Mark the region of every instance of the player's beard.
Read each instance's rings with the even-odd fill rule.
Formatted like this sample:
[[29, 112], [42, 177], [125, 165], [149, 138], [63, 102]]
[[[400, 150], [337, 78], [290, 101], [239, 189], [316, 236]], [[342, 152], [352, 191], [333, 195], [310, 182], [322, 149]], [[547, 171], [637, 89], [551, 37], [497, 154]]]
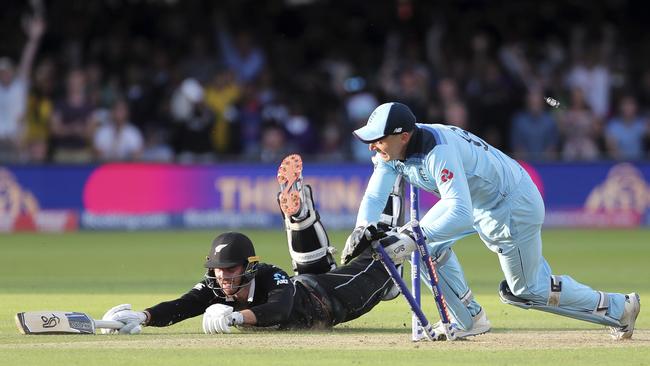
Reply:
[[[236, 277], [224, 282], [220, 283], [220, 286], [222, 290], [226, 296], [233, 296], [239, 292], [244, 286], [241, 286], [241, 277]], [[234, 283], [237, 282], [239, 283]]]

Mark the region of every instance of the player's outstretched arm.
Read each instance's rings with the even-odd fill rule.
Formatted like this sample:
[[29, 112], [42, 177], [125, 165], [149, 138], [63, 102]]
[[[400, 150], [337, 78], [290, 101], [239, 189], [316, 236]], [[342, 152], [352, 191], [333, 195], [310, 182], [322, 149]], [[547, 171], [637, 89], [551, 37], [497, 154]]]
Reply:
[[189, 318], [203, 314], [211, 302], [214, 297], [212, 291], [206, 286], [204, 282], [200, 282], [180, 298], [160, 303], [156, 305], [141, 311], [134, 311], [130, 304], [124, 304], [118, 305], [108, 310], [104, 315], [103, 320], [116, 320], [125, 323], [125, 326], [117, 330], [103, 330], [103, 333], [136, 334], [141, 332], [143, 326], [150, 326], [161, 327], [168, 326]]
[[102, 318], [102, 320], [118, 321], [124, 323], [125, 325], [119, 329], [108, 329], [104, 328], [100, 330], [104, 334], [139, 334], [142, 330], [142, 325], [146, 323], [149, 318], [149, 314], [143, 311], [133, 311], [131, 304], [122, 304], [115, 306], [107, 311]]

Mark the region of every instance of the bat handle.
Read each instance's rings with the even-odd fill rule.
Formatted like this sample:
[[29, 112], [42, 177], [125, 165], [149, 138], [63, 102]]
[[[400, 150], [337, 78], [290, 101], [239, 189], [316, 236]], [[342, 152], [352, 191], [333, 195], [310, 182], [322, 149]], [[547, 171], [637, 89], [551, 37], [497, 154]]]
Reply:
[[123, 327], [125, 324], [119, 321], [105, 320], [94, 320], [95, 326], [97, 328], [115, 329], [119, 329]]

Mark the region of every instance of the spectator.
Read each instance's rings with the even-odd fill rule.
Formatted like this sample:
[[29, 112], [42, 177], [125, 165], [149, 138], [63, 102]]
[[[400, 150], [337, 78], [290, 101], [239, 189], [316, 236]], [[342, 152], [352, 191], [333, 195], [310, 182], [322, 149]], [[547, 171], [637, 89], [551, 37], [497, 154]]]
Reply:
[[285, 132], [281, 125], [275, 124], [268, 124], [263, 130], [261, 134], [261, 138], [260, 161], [269, 163], [273, 162], [277, 163], [279, 161], [289, 153], [291, 149], [287, 145], [288, 143]]
[[229, 70], [223, 70], [215, 73], [212, 78], [211, 83], [205, 88], [205, 103], [215, 114], [216, 120], [214, 128], [212, 132], [212, 141], [215, 149], [218, 153], [227, 154], [231, 154], [235, 152], [236, 145], [236, 132], [234, 126], [236, 114], [235, 106], [241, 96], [241, 88], [236, 82], [234, 73]]
[[371, 113], [379, 104], [375, 95], [366, 87], [367, 81], [361, 77], [351, 77], [343, 81], [342, 86], [346, 94], [344, 99], [345, 115], [345, 120], [347, 124], [343, 130], [347, 132], [345, 141], [349, 143], [351, 153], [354, 161], [367, 162], [373, 154], [369, 151], [366, 144], [364, 144], [357, 139], [352, 138], [351, 131], [365, 125]]
[[341, 161], [345, 160], [348, 152], [344, 147], [345, 146], [346, 138], [352, 134], [347, 132], [349, 129], [342, 125], [341, 121], [343, 121], [342, 115], [343, 113], [340, 109], [333, 109], [326, 112], [324, 125], [321, 132], [321, 144], [319, 154], [319, 159], [325, 161]]
[[581, 89], [575, 87], [571, 94], [571, 104], [568, 109], [560, 118], [560, 130], [563, 142], [561, 151], [563, 160], [593, 160], [599, 157], [599, 150], [596, 142], [600, 132], [600, 122], [586, 103]]
[[95, 133], [94, 138], [94, 147], [96, 155], [100, 160], [108, 161], [127, 160], [137, 160], [141, 157], [143, 149], [143, 139], [141, 133], [134, 125], [129, 122], [129, 111], [127, 102], [122, 99], [118, 99], [113, 105], [111, 111], [111, 117], [109, 122], [99, 127]]
[[341, 53], [335, 49], [321, 62], [320, 69], [327, 75], [328, 81], [328, 88], [331, 93], [337, 97], [343, 97], [350, 90], [346, 90], [346, 86], [351, 86], [345, 82], [349, 81], [352, 73], [352, 67], [348, 59], [345, 58]]
[[289, 109], [289, 114], [284, 123], [284, 129], [286, 130], [288, 139], [291, 145], [296, 147], [300, 153], [311, 154], [316, 153], [319, 146], [317, 144], [315, 127], [312, 121], [304, 112], [300, 104], [296, 102], [291, 102]]
[[107, 107], [113, 104], [116, 96], [105, 89], [105, 85], [109, 85], [104, 82], [104, 71], [100, 64], [96, 62], [91, 62], [83, 69], [86, 76], [86, 90], [89, 102], [93, 105], [99, 107]]
[[465, 130], [469, 130], [468, 117], [468, 112], [466, 106], [461, 102], [453, 102], [446, 106], [444, 117], [444, 123], [449, 125], [453, 125], [461, 128]]
[[263, 69], [265, 64], [265, 58], [264, 53], [259, 46], [255, 44], [252, 34], [247, 31], [239, 31], [236, 35], [234, 41], [227, 27], [224, 16], [217, 16], [217, 22], [218, 26], [217, 33], [218, 42], [225, 65], [235, 73], [237, 80], [243, 83], [253, 82]]
[[30, 79], [31, 68], [42, 36], [45, 30], [45, 21], [39, 17], [34, 17], [25, 22], [25, 28], [28, 38], [23, 50], [17, 70], [14, 70], [12, 61], [6, 57], [0, 57], [0, 161], [18, 159], [18, 150], [24, 129], [22, 122], [25, 116]]
[[437, 81], [436, 88], [437, 93], [432, 102], [429, 103], [428, 114], [428, 120], [432, 123], [437, 123], [442, 122], [445, 118], [445, 111], [450, 104], [462, 102], [457, 83], [453, 78], [448, 77], [444, 77]]
[[263, 127], [263, 115], [262, 117], [263, 106], [260, 100], [257, 87], [253, 84], [245, 84], [242, 89], [242, 96], [239, 102], [238, 107], [237, 122], [240, 128], [239, 143], [241, 143], [244, 156], [247, 160], [251, 158], [257, 160], [260, 152], [261, 131]]
[[94, 107], [89, 101], [86, 89], [86, 77], [84, 71], [80, 69], [74, 69], [68, 73], [66, 81], [66, 97], [56, 103], [53, 115], [50, 124], [50, 146], [53, 160], [57, 162], [85, 162], [90, 161], [92, 156], [88, 140], [93, 128], [92, 121]]
[[214, 160], [214, 151], [211, 138], [211, 132], [214, 127], [215, 119], [215, 115], [206, 105], [204, 101], [204, 90], [200, 83], [194, 79], [189, 78], [184, 80], [174, 94], [172, 98], [172, 112], [175, 122], [174, 145], [178, 160], [185, 163], [204, 162], [209, 162]]
[[636, 97], [629, 95], [624, 95], [619, 102], [619, 115], [611, 119], [606, 127], [606, 133], [605, 137], [609, 156], [614, 159], [623, 160], [638, 160], [643, 158], [644, 152], [643, 144], [645, 138], [649, 136], [649, 131], [648, 121], [638, 115], [638, 107]]
[[157, 128], [148, 128], [144, 134], [144, 149], [141, 157], [143, 161], [158, 162], [173, 162], [174, 158], [174, 151], [167, 141], [164, 130]]
[[[367, 93], [377, 100], [401, 100], [412, 106], [419, 120], [440, 123], [452, 103], [463, 102], [472, 116], [481, 115], [480, 126], [468, 118], [469, 128], [497, 146], [513, 140], [509, 135], [515, 113], [524, 99], [521, 91], [537, 87], [556, 97], [570, 94], [570, 87], [581, 88], [592, 114], [604, 121], [610, 117], [611, 92], [635, 88], [639, 115], [650, 113], [650, 72], [644, 63], [647, 51], [633, 42], [644, 22], [628, 17], [642, 8], [630, 1], [616, 6], [591, 6], [577, 2], [565, 13], [561, 4], [546, 0], [479, 14], [477, 9], [467, 11], [461, 2], [430, 3], [402, 19], [387, 7], [363, 2], [354, 5], [357, 15], [344, 3], [307, 2], [298, 8], [283, 2], [263, 2], [252, 8], [241, 2], [201, 2], [190, 7], [182, 2], [58, 2], [48, 13], [51, 23], [61, 25], [49, 29], [42, 48], [60, 73], [54, 80], [63, 80], [65, 73], [84, 67], [86, 104], [95, 110], [93, 115], [108, 120], [109, 110], [94, 109], [110, 106], [118, 95], [127, 98], [132, 122], [153, 139], [157, 147], [160, 138], [173, 137], [171, 99], [177, 86], [190, 75], [205, 87], [205, 102], [215, 114], [216, 122], [210, 133], [211, 157], [243, 153], [252, 159], [259, 159], [262, 126], [269, 122], [264, 115], [268, 105], [283, 103], [275, 112], [295, 102], [310, 121], [314, 136], [332, 135], [332, 126], [340, 126], [344, 155], [354, 151], [356, 157], [365, 161], [369, 154], [365, 146], [351, 148], [348, 129], [355, 123], [340, 114], [331, 122], [322, 109], [349, 109], [365, 110], [354, 94], [344, 89], [358, 79], [352, 75], [364, 75]], [[0, 64], [0, 149], [15, 156], [17, 140], [21, 155], [33, 161], [42, 161], [45, 148], [55, 153], [58, 161], [67, 161], [63, 150], [73, 150], [73, 160], [79, 161], [79, 150], [88, 151], [92, 131], [63, 132], [52, 121], [50, 134], [38, 121], [48, 119], [48, 103], [57, 102], [53, 107], [60, 116], [66, 85], [45, 86], [34, 78], [27, 113], [22, 102], [6, 102], [18, 82], [23, 56], [14, 69], [6, 58]], [[3, 13], [7, 21], [0, 23], [0, 32], [6, 36], [0, 46], [0, 53], [19, 48], [31, 49], [20, 38], [23, 32], [15, 32], [18, 16], [32, 2], [6, 2]], [[219, 68], [229, 69], [241, 96], [233, 98], [231, 86], [212, 94], [212, 71]], [[596, 128], [591, 138], [597, 142], [596, 151], [610, 148]], [[73, 135], [86, 146], [80, 149], [67, 147]], [[576, 12], [587, 14], [583, 22], [572, 22], [569, 15]], [[215, 22], [206, 22], [214, 10], [224, 12]], [[27, 121], [26, 125], [14, 113], [22, 108]], [[531, 14], [539, 15], [531, 21], [518, 21]], [[325, 27], [335, 18], [337, 27]], [[366, 121], [373, 106], [360, 119]], [[60, 145], [47, 146], [46, 139]]]
[[34, 82], [28, 100], [25, 122], [26, 122], [25, 143], [26, 152], [28, 161], [33, 162], [44, 162], [47, 157], [49, 133], [49, 123], [52, 117], [54, 107], [53, 98], [56, 71], [54, 62], [50, 59], [46, 59], [37, 66], [34, 73]]
[[185, 58], [180, 67], [184, 76], [195, 79], [202, 83], [208, 83], [215, 71], [217, 62], [211, 54], [210, 54], [207, 42], [204, 36], [200, 35], [193, 35], [190, 41], [190, 49], [188, 54]]
[[527, 109], [516, 114], [512, 121], [511, 134], [511, 148], [516, 159], [537, 161], [553, 159], [557, 156], [558, 138], [557, 122], [551, 114], [544, 109], [544, 97], [539, 89], [534, 89], [528, 92], [526, 101]]
[[420, 54], [418, 44], [415, 39], [409, 39], [402, 41], [401, 37], [393, 33], [387, 39], [384, 45], [384, 59], [380, 69], [379, 80], [379, 84], [383, 93], [390, 99], [402, 102], [410, 106], [414, 114], [420, 118], [426, 118], [429, 83], [429, 71], [426, 65], [422, 62], [422, 58]]
[[610, 72], [608, 66], [598, 60], [597, 51], [593, 49], [585, 54], [584, 59], [575, 64], [568, 74], [566, 79], [567, 85], [570, 89], [579, 88], [584, 95], [585, 102], [590, 108], [595, 116], [602, 119], [606, 117], [609, 111], [610, 88], [611, 80]]
[[[509, 84], [507, 79], [500, 66], [495, 60], [486, 60], [486, 63], [477, 65], [477, 73], [467, 81], [467, 92], [470, 115], [480, 116], [481, 125], [473, 125], [470, 120], [471, 130], [482, 135], [487, 142], [497, 148], [502, 149], [505, 142], [509, 141], [509, 124], [511, 112], [512, 94], [513, 90]], [[477, 40], [483, 39], [478, 36]]]
[[398, 94], [391, 96], [390, 99], [398, 100], [410, 106], [413, 112], [418, 116], [425, 116], [427, 112], [429, 78], [425, 68], [421, 67], [408, 66], [400, 71], [398, 75]]

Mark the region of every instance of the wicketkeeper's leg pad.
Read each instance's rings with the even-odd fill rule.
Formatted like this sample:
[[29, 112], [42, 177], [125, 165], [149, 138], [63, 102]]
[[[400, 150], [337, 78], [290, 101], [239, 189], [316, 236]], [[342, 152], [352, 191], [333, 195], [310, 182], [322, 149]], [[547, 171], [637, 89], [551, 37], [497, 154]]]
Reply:
[[[481, 308], [474, 298], [472, 292], [467, 283], [460, 262], [451, 248], [446, 248], [436, 254], [433, 258], [438, 276], [439, 285], [451, 316], [456, 324], [463, 330], [469, 330], [473, 328], [473, 314], [480, 312]], [[425, 279], [425, 283], [430, 289], [429, 275], [425, 266], [421, 267], [421, 276]]]
[[561, 283], [557, 276], [551, 276], [551, 292], [548, 303], [539, 303], [521, 298], [513, 294], [506, 280], [502, 281], [499, 288], [499, 295], [502, 302], [511, 305], [519, 307], [523, 309], [534, 309], [576, 319], [598, 324], [615, 327], [620, 327], [621, 325], [619, 321], [608, 316], [606, 312], [609, 305], [607, 294], [601, 292], [598, 304], [594, 310], [590, 312], [577, 311], [561, 307], [560, 300], [560, 295], [562, 291]]
[[307, 210], [307, 215], [298, 220], [291, 216], [287, 216], [283, 215], [285, 227], [287, 232], [288, 244], [290, 254], [295, 274], [300, 274], [309, 273], [316, 274], [328, 272], [332, 269], [336, 268], [336, 262], [334, 258], [335, 248], [330, 245], [329, 239], [323, 226], [320, 221], [320, 217], [314, 206], [311, 187], [307, 184], [302, 187], [304, 199], [300, 202]]

